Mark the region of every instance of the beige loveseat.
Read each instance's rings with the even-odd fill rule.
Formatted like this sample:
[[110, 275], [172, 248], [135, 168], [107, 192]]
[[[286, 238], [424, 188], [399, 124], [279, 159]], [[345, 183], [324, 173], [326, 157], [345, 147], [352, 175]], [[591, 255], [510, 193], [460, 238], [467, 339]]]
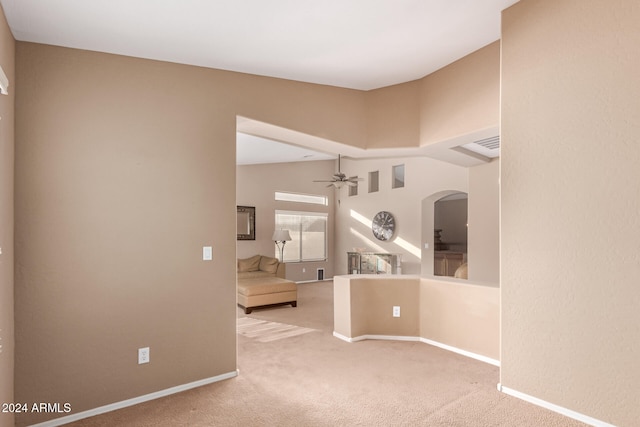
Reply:
[[289, 304], [293, 307], [297, 307], [297, 286], [295, 282], [285, 279], [285, 264], [278, 261], [278, 259], [260, 255], [256, 255], [250, 258], [237, 260], [237, 301], [239, 306], [244, 309], [245, 314], [250, 314], [254, 308]]

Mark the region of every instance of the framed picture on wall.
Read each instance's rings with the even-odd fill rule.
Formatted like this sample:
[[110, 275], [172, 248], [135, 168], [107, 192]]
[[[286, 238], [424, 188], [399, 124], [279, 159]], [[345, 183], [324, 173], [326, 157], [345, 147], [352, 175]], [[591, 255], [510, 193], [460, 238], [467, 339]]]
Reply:
[[255, 240], [255, 207], [245, 206], [237, 206], [237, 240]]

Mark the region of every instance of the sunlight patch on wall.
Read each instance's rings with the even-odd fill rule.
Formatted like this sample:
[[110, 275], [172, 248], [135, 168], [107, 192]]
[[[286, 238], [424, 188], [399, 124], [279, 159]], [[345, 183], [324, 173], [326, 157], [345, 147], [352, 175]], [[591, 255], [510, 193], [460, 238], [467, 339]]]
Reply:
[[405, 240], [399, 237], [397, 237], [393, 240], [393, 244], [394, 243], [413, 255], [419, 260], [421, 260], [421, 251], [419, 248]]
[[350, 212], [350, 216], [357, 221], [370, 228], [372, 227], [372, 220], [367, 218], [361, 214], [351, 209]]

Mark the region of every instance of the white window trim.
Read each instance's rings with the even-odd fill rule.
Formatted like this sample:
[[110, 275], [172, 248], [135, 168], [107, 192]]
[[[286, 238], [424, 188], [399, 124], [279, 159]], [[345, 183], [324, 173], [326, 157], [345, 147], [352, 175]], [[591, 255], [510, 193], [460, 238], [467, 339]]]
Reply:
[[[327, 261], [328, 257], [328, 243], [329, 221], [329, 217], [328, 213], [322, 212], [296, 211], [288, 210], [275, 210], [274, 220], [279, 214], [288, 215], [313, 216], [321, 217], [325, 218], [324, 246], [324, 258], [304, 259], [302, 257], [302, 243], [300, 246], [300, 251], [299, 255], [298, 260], [294, 261], [284, 261], [289, 263], [304, 262], [312, 262]], [[297, 231], [289, 230], [292, 235]], [[276, 222], [275, 227], [279, 227]]]
[[294, 202], [299, 203], [314, 204], [319, 205], [328, 206], [328, 197], [326, 196], [309, 194], [288, 192], [276, 191], [274, 197], [276, 201]]

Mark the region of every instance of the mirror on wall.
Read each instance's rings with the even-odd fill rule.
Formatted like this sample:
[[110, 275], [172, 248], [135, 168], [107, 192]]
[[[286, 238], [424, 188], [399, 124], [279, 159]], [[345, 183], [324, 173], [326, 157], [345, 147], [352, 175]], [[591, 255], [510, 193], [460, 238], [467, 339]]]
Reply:
[[453, 193], [434, 202], [434, 276], [446, 276], [467, 279], [467, 248], [468, 214], [468, 195], [464, 193]]
[[243, 206], [237, 206], [237, 240], [255, 240], [255, 207]]

